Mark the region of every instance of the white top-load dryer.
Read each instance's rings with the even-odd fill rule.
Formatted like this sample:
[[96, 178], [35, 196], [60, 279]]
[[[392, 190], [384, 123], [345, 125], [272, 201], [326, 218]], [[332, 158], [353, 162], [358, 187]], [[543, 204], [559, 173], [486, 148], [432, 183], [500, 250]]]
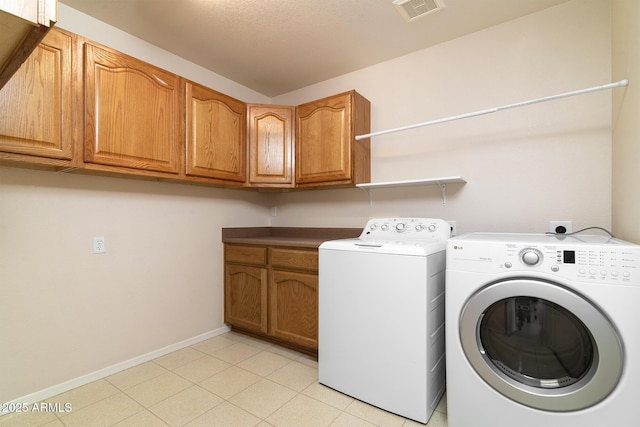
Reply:
[[319, 249], [319, 382], [327, 386], [375, 406], [425, 424], [445, 391], [445, 332], [444, 328], [445, 250], [451, 229], [448, 223], [440, 219], [418, 218], [384, 218], [370, 220], [359, 238], [324, 242]]

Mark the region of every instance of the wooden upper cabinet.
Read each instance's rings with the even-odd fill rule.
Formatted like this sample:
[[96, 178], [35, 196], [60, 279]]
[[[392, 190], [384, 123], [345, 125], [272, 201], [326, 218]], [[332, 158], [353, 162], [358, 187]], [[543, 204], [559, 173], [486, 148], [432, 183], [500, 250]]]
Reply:
[[0, 89], [4, 86], [43, 39], [57, 19], [57, 0], [0, 0]]
[[294, 187], [293, 172], [293, 147], [294, 117], [295, 107], [253, 104], [248, 106], [249, 170], [249, 185], [260, 187]]
[[73, 90], [74, 76], [71, 57], [75, 40], [73, 34], [53, 29], [44, 39], [0, 91], [0, 151], [57, 159], [71, 159], [73, 154]]
[[296, 185], [300, 187], [308, 186], [357, 184], [370, 181], [370, 148], [368, 139], [356, 141], [355, 135], [370, 133], [370, 102], [355, 91], [350, 91], [301, 105], [296, 108]]
[[85, 162], [160, 172], [178, 173], [180, 162], [178, 147], [180, 119], [179, 77], [166, 71], [116, 51], [87, 42], [84, 46], [85, 90], [85, 149], [84, 156]]
[[186, 175], [196, 176], [234, 182], [238, 184], [244, 184], [246, 180], [246, 104], [238, 100], [195, 83], [186, 81]]

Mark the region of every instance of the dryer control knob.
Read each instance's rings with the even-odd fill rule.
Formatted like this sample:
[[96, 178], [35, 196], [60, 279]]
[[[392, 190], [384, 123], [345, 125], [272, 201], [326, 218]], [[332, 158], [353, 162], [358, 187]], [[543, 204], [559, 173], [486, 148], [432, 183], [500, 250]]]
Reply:
[[402, 232], [406, 231], [406, 224], [404, 223], [398, 223], [395, 228], [397, 232]]
[[534, 266], [541, 262], [542, 258], [542, 255], [537, 249], [529, 248], [522, 251], [520, 255], [523, 263], [530, 266]]

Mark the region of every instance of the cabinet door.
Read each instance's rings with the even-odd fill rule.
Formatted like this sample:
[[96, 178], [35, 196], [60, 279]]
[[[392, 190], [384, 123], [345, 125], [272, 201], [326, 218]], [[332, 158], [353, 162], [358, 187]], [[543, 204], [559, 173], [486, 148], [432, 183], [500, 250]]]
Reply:
[[293, 175], [293, 157], [294, 107], [266, 105], [248, 105], [249, 157], [249, 184], [256, 186], [267, 186], [290, 187], [294, 186]]
[[179, 115], [178, 77], [171, 73], [110, 49], [100, 47], [86, 42], [84, 46], [85, 86], [85, 162], [155, 171], [177, 173], [179, 169], [178, 137]]
[[354, 90], [298, 106], [296, 110], [296, 186], [305, 186], [354, 184], [370, 181], [370, 150], [369, 139], [355, 141], [355, 135], [369, 133], [370, 125], [370, 102]]
[[244, 183], [246, 178], [246, 104], [223, 94], [191, 82], [186, 82], [186, 174], [190, 175]]
[[267, 315], [267, 268], [231, 264], [225, 264], [225, 322], [237, 327], [256, 332], [266, 334], [268, 330]]
[[71, 57], [74, 40], [71, 34], [54, 29], [43, 40], [0, 91], [0, 151], [59, 159], [71, 159], [73, 152], [72, 90], [73, 84], [72, 62]]
[[0, 90], [43, 39], [57, 19], [57, 0], [0, 0]]
[[296, 182], [300, 184], [305, 183], [341, 180], [349, 180], [351, 176], [351, 155], [350, 144], [351, 134], [350, 130], [351, 124], [351, 96], [347, 94], [327, 98], [298, 106], [296, 114], [297, 139], [296, 144]]
[[317, 349], [318, 343], [318, 273], [311, 273], [293, 272], [273, 269], [269, 283], [269, 333], [274, 337], [312, 349]]

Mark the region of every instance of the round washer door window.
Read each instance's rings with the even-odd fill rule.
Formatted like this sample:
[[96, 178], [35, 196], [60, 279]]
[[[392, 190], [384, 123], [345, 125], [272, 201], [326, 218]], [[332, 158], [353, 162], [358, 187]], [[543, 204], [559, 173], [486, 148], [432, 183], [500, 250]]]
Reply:
[[530, 279], [513, 279], [490, 284], [472, 296], [462, 311], [460, 325], [460, 336], [465, 355], [478, 374], [497, 391], [515, 401], [534, 408], [553, 411], [572, 411], [589, 407], [604, 399], [615, 387], [621, 375], [623, 363], [622, 346], [617, 332], [607, 317], [595, 306], [582, 296], [556, 283]]

